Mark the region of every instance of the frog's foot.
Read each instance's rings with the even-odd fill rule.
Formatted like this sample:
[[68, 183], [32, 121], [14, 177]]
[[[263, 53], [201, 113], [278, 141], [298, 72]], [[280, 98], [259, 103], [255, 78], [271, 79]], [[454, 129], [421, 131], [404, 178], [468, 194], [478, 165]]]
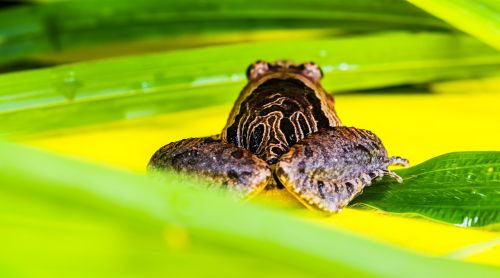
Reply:
[[368, 174], [371, 179], [373, 180], [382, 178], [383, 176], [387, 176], [392, 178], [396, 180], [398, 183], [402, 183], [403, 182], [403, 178], [402, 178], [394, 172], [392, 171], [380, 169], [376, 169], [378, 170], [373, 171]]
[[[382, 176], [387, 176], [392, 178], [396, 180], [398, 183], [402, 183], [404, 179], [399, 176], [399, 175], [392, 171], [382, 169], [378, 169], [368, 174], [374, 179], [378, 179], [384, 177]], [[387, 167], [388, 166], [396, 165], [399, 166], [403, 166], [407, 168], [409, 167], [409, 163], [408, 159], [401, 157], [397, 156], [393, 156], [388, 159]]]
[[[310, 135], [291, 147], [289, 151], [279, 159], [276, 169], [276, 175], [282, 184], [295, 196], [307, 206], [332, 213], [338, 211], [361, 193], [364, 187], [370, 185], [374, 179], [384, 176], [391, 176], [399, 181], [403, 180], [393, 172], [387, 170], [389, 159], [382, 143], [378, 137], [369, 131], [350, 127], [331, 127], [319, 131]], [[394, 162], [403, 162], [395, 158]]]
[[389, 158], [389, 165], [392, 165], [403, 166], [407, 168], [409, 167], [409, 160], [405, 158], [397, 156], [393, 156]]
[[206, 137], [204, 138], [194, 138], [186, 139], [168, 144], [158, 150], [152, 157], [148, 166], [149, 170], [172, 171], [188, 174], [192, 176], [201, 178], [216, 186], [226, 187], [241, 197], [249, 197], [253, 196], [262, 190], [272, 177], [271, 171], [266, 163], [248, 150], [224, 143], [219, 139], [215, 137]]

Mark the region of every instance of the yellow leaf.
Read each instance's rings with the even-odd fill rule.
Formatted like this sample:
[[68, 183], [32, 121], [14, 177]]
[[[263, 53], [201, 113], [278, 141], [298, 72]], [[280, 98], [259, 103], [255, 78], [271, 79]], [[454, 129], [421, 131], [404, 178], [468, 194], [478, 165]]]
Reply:
[[[500, 150], [500, 111], [498, 107], [500, 100], [500, 77], [481, 80], [457, 81], [433, 85], [431, 92], [408, 93], [366, 93], [340, 94], [336, 96], [337, 111], [344, 124], [372, 130], [381, 137], [390, 154], [408, 157], [413, 165], [446, 152], [473, 150]], [[154, 151], [166, 143], [184, 138], [210, 135], [220, 133], [231, 106], [217, 106], [202, 109], [172, 113], [165, 115], [80, 128], [54, 133], [37, 135], [25, 140], [27, 144], [97, 162], [109, 164], [139, 172], [145, 172], [147, 162]], [[499, 233], [489, 231], [461, 228], [426, 220], [386, 214], [381, 212], [353, 209], [345, 209], [342, 213], [329, 217], [319, 216], [301, 207], [287, 193], [283, 192], [270, 192], [257, 200], [284, 204], [286, 209], [294, 210], [299, 217], [304, 217], [322, 224], [334, 226], [431, 255], [443, 256], [496, 265], [500, 265]]]

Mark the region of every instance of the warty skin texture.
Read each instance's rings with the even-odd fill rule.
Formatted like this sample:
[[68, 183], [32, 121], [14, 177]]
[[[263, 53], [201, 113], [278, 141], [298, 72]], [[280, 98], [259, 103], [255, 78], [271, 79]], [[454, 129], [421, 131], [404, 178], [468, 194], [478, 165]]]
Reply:
[[391, 165], [399, 165], [408, 166], [408, 161], [400, 157], [388, 157], [387, 152], [380, 139], [370, 131], [356, 128], [343, 126], [335, 111], [333, 96], [325, 91], [320, 85], [321, 69], [312, 62], [297, 65], [289, 61], [277, 61], [272, 64], [264, 61], [258, 61], [249, 67], [247, 71], [248, 83], [240, 94], [220, 135], [210, 137], [186, 139], [168, 144], [157, 151], [150, 160], [149, 169], [154, 170], [180, 172], [206, 179], [217, 186], [229, 189], [243, 198], [254, 196], [267, 186], [283, 185], [287, 190], [307, 207], [331, 213], [337, 212], [362, 192], [363, 188], [372, 184], [373, 180], [387, 175], [402, 183], [402, 179], [387, 168]]

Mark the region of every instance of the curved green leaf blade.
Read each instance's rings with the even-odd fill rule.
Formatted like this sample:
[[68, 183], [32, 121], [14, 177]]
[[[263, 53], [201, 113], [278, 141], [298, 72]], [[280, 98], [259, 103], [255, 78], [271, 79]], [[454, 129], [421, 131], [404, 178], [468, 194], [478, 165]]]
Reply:
[[[498, 277], [499, 269], [445, 259], [426, 257], [313, 224], [280, 211], [252, 204], [238, 204], [226, 196], [203, 190], [194, 190], [174, 177], [169, 175], [161, 184], [145, 177], [69, 160], [10, 144], [0, 142], [2, 161], [0, 165], [0, 196], [17, 196], [22, 202], [1, 202], [0, 214], [22, 212], [36, 216], [40, 212], [36, 206], [23, 206], [29, 200], [60, 206], [53, 213], [78, 209], [88, 215], [98, 216], [104, 222], [119, 225], [123, 231], [132, 232], [140, 228], [151, 233], [167, 229], [171, 225], [184, 227], [192, 238], [193, 243], [200, 243], [215, 249], [225, 248], [261, 261], [265, 264], [270, 261], [319, 276], [386, 277]], [[89, 261], [75, 262], [71, 259], [74, 251], [70, 248], [49, 250], [39, 260], [50, 257], [53, 252], [64, 252], [59, 261], [48, 264], [55, 272], [75, 264], [79, 267]], [[151, 261], [156, 269], [161, 265], [164, 273], [169, 263], [157, 257], [164, 254], [160, 251], [146, 251], [152, 244], [136, 244], [137, 252], [147, 257], [141, 257], [142, 262]], [[20, 260], [24, 261], [23, 257], [3, 256], [12, 268]], [[191, 265], [203, 266], [204, 262], [194, 255]], [[98, 274], [102, 265], [85, 265]], [[8, 246], [5, 242], [13, 239], [0, 237], [3, 246]], [[30, 252], [30, 246], [19, 246], [23, 251]], [[38, 222], [46, 231], [51, 226]], [[93, 251], [101, 254], [105, 249], [97, 248]], [[106, 265], [119, 263], [124, 261], [109, 261]], [[125, 242], [116, 246], [123, 248], [127, 246]], [[221, 274], [226, 269], [219, 263]], [[182, 255], [189, 256], [189, 248]], [[58, 227], [48, 232], [59, 232]], [[13, 234], [14, 238], [24, 236]], [[25, 265], [19, 264], [26, 272]], [[74, 217], [73, 213], [67, 214]]]
[[500, 50], [500, 1], [496, 0], [438, 0], [408, 0], [408, 1], [430, 13], [446, 21], [457, 28], [467, 33]]
[[[180, 1], [170, 0], [164, 1], [148, 0], [140, 1], [88, 0], [86, 1], [71, 1], [18, 8], [0, 12], [0, 65], [6, 63], [46, 53], [56, 53], [120, 42], [127, 44], [137, 41], [144, 41], [161, 39], [162, 49], [183, 46], [220, 43], [220, 36], [226, 34], [239, 35], [241, 40], [249, 40], [248, 36], [240, 35], [248, 31], [267, 30], [332, 29], [342, 32], [374, 31], [391, 29], [408, 30], [448, 30], [447, 24], [405, 2], [396, 0], [354, 0], [350, 1], [334, 0], [328, 1], [316, 0], [305, 2], [297, 0], [252, 1], [214, 0], [205, 1], [189, 0]], [[88, 57], [103, 57], [99, 50], [93, 53], [85, 52]], [[208, 40], [199, 40], [199, 36], [206, 36]], [[151, 46], [146, 43], [145, 49]]]
[[[281, 42], [251, 43], [175, 51], [157, 54], [66, 65], [45, 69], [0, 75], [0, 135], [20, 134], [108, 121], [153, 115], [167, 112], [232, 103], [246, 81], [244, 71], [249, 64], [259, 59], [292, 59], [296, 61], [314, 61], [322, 66], [325, 76], [322, 84], [326, 89], [338, 91], [430, 82], [436, 80], [484, 76], [499, 74], [500, 53], [470, 37], [445, 34], [425, 33], [416, 34], [396, 32], [354, 37], [301, 41], [293, 40]], [[283, 47], [284, 43], [295, 47]]]
[[389, 212], [406, 213], [412, 213], [421, 215], [461, 226], [482, 226], [500, 223], [500, 152], [462, 152], [442, 155], [410, 168], [396, 171], [405, 179], [402, 185], [389, 180], [385, 180], [365, 189], [363, 194], [356, 198], [354, 202], [360, 204], [366, 204]]

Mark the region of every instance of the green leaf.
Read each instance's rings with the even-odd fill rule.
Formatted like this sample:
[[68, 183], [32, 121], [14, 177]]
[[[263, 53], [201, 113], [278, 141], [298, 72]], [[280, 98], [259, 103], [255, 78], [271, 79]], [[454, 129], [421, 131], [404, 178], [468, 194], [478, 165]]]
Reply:
[[[146, 0], [142, 1], [89, 0], [85, 1], [69, 1], [11, 9], [0, 13], [0, 64], [6, 63], [47, 53], [65, 52], [108, 44], [115, 44], [113, 51], [117, 51], [116, 43], [128, 45], [136, 41], [144, 41], [146, 49], [151, 46], [146, 41], [161, 40], [161, 44], [158, 49], [186, 47], [195, 45], [220, 43], [222, 35], [231, 34], [246, 42], [251, 36], [245, 36], [245, 32], [264, 30], [293, 30], [316, 29], [331, 30], [330, 33], [387, 30], [448, 30], [447, 24], [402, 1], [392, 0], [381, 0], [377, 1], [363, 0], [344, 1], [340, 0], [327, 1], [317, 0], [305, 2], [297, 0], [252, 1], [216, 0], [203, 1], [191, 0], [178, 1], [170, 0], [164, 1]], [[99, 57], [101, 51], [86, 51], [87, 58]], [[117, 55], [109, 51], [108, 55]]]
[[[79, 269], [83, 275], [112, 273], [116, 270], [138, 276], [177, 272], [190, 265], [189, 269], [179, 273], [196, 273], [196, 269], [212, 274], [218, 271], [222, 277], [231, 274], [238, 269], [244, 269], [244, 276], [264, 275], [267, 265], [274, 265], [269, 276], [280, 272], [324, 276], [377, 277], [498, 277], [499, 269], [444, 259], [426, 257], [304, 221], [281, 211], [252, 204], [241, 204], [210, 191], [192, 189], [188, 184], [182, 184], [173, 176], [168, 176], [161, 184], [145, 177], [74, 161], [0, 142], [2, 161], [0, 165], [0, 198], [0, 215], [4, 219], [8, 219], [8, 237], [0, 236], [3, 251], [0, 255], [4, 271], [13, 275], [66, 274]], [[173, 245], [161, 246], [173, 238], [179, 240], [179, 235], [187, 236], [191, 246], [179, 252]], [[45, 241], [56, 244], [47, 246]]]
[[24, 134], [44, 130], [146, 116], [162, 113], [216, 105], [233, 103], [237, 95], [246, 82], [244, 71], [249, 64], [259, 59], [273, 60], [286, 58], [298, 61], [314, 61], [323, 67], [325, 74], [323, 85], [328, 90], [349, 90], [428, 82], [435, 80], [495, 75], [499, 73], [500, 53], [469, 37], [429, 33], [414, 34], [408, 33], [387, 33], [339, 39], [318, 39], [314, 40], [253, 43], [176, 51], [158, 54], [67, 65], [45, 69], [0, 75], [0, 135]]
[[490, 225], [500, 223], [500, 152], [462, 152], [442, 155], [410, 168], [397, 171], [405, 181], [402, 185], [391, 181], [385, 180], [365, 189], [363, 194], [355, 199], [354, 203], [365, 204], [391, 212], [417, 214], [465, 227]]
[[409, 2], [442, 19], [457, 28], [467, 33], [500, 50], [500, 1], [496, 0], [442, 0], [438, 1], [432, 0], [408, 0]]

